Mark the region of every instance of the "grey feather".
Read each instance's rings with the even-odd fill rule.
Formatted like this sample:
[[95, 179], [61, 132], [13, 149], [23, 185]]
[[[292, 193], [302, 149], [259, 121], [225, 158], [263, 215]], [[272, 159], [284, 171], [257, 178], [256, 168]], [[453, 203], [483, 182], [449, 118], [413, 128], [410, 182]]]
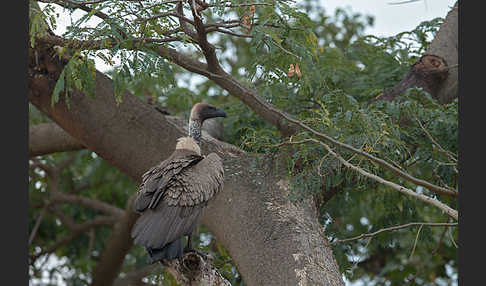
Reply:
[[212, 153], [196, 164], [187, 169], [177, 177], [180, 178], [173, 188], [169, 188], [166, 190], [167, 194], [167, 201], [169, 205], [192, 206], [208, 201], [223, 188], [224, 172], [221, 158], [216, 153]]
[[169, 243], [163, 247], [161, 248], [146, 248], [147, 253], [149, 254], [149, 258], [148, 263], [152, 264], [160, 260], [165, 260], [163, 259], [169, 260], [184, 256], [183, 255], [182, 237], [174, 241]]
[[213, 152], [204, 158], [189, 150], [182, 149], [174, 151], [172, 155], [157, 166], [152, 168], [144, 174], [135, 203], [135, 210], [142, 213], [133, 228], [131, 233], [135, 243], [145, 246], [151, 259], [173, 259], [175, 254], [178, 258], [180, 254], [178, 241], [182, 236], [191, 234], [199, 224], [204, 208], [210, 199], [222, 189], [224, 172], [221, 158]]
[[163, 201], [153, 210], [148, 208], [141, 217], [137, 221], [135, 225], [132, 229], [132, 237], [134, 237], [134, 242], [149, 248], [160, 248], [180, 237], [184, 235], [189, 235], [198, 225], [203, 212], [203, 205], [190, 208], [175, 206], [169, 206]]
[[204, 158], [189, 150], [176, 150], [170, 157], [162, 162], [157, 166], [153, 167], [148, 171], [142, 175], [142, 182], [139, 187], [138, 195], [135, 201], [135, 209], [137, 212], [141, 212], [148, 208], [154, 208], [157, 204], [169, 184], [173, 183], [172, 181], [177, 180], [176, 176], [184, 169], [202, 160]]

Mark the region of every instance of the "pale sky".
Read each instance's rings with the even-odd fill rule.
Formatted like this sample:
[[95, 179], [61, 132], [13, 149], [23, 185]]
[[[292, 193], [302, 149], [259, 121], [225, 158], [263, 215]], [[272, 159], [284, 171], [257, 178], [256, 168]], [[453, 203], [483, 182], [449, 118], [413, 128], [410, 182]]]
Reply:
[[367, 34], [372, 34], [378, 36], [390, 36], [395, 35], [401, 32], [413, 30], [417, 26], [423, 21], [431, 20], [437, 17], [445, 18], [450, 9], [457, 0], [421, 0], [414, 2], [395, 5], [389, 3], [395, 3], [404, 2], [407, 0], [321, 0], [322, 5], [326, 10], [326, 14], [333, 14], [336, 8], [351, 8], [351, 11], [363, 13], [362, 14], [375, 16], [375, 20], [374, 27], [366, 31]]

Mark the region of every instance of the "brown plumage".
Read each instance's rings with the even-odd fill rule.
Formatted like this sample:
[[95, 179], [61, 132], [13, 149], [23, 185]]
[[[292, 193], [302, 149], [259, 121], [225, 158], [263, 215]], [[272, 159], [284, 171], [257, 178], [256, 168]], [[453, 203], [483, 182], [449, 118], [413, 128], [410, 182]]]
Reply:
[[[142, 175], [142, 182], [139, 187], [138, 195], [135, 201], [135, 210], [142, 214], [132, 229], [132, 235], [134, 242], [145, 247], [149, 255], [151, 263], [161, 260], [168, 260], [183, 257], [182, 236], [188, 235], [188, 249], [191, 250], [191, 234], [199, 224], [205, 206], [223, 187], [224, 172], [221, 158], [214, 153], [202, 157], [198, 142], [191, 137], [179, 138], [175, 151], [165, 160]], [[199, 126], [201, 126], [203, 121], [209, 116], [201, 120]], [[218, 117], [222, 114], [219, 109]]]

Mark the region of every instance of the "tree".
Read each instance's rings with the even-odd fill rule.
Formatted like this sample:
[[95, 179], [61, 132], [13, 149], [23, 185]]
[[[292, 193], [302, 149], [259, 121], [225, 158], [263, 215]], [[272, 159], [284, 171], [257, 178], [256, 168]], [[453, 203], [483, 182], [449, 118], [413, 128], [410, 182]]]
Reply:
[[[128, 285], [152, 273], [152, 280], [142, 283], [186, 283], [181, 265], [145, 266], [143, 249], [133, 246], [128, 233], [136, 218], [131, 203], [142, 173], [169, 155], [177, 138], [186, 134], [184, 117], [192, 104], [203, 99], [226, 110], [229, 116], [225, 123], [224, 142], [203, 133], [203, 153], [216, 152], [225, 160], [225, 188], [207, 208], [201, 230], [201, 243], [214, 258], [201, 257], [202, 265], [217, 271], [233, 284], [258, 285], [344, 285], [341, 273], [351, 280], [360, 279], [401, 284], [412, 281], [420, 286], [450, 279], [444, 265], [456, 272], [457, 196], [457, 93], [454, 89], [454, 54], [437, 39], [458, 39], [443, 31], [454, 25], [457, 3], [446, 18], [423, 23], [413, 31], [385, 39], [363, 35], [363, 30], [373, 19], [339, 10], [332, 19], [310, 1], [301, 7], [282, 1], [254, 3], [183, 1], [60, 1], [51, 1], [42, 9], [32, 0], [30, 10], [29, 84], [31, 173], [30, 178], [31, 222], [31, 270], [35, 275], [40, 260], [51, 253], [68, 258], [64, 265], [74, 273], [69, 280], [74, 284], [109, 285]], [[86, 13], [61, 36], [50, 31], [56, 23], [55, 5]], [[93, 58], [98, 57], [110, 64], [117, 55], [122, 60], [108, 75], [95, 70]], [[202, 84], [184, 86], [179, 79], [190, 81], [194, 75], [203, 76]], [[439, 89], [431, 89], [421, 76], [444, 74], [431, 81]], [[100, 20], [96, 27], [88, 27], [90, 17]], [[439, 58], [438, 63], [429, 60], [427, 53]], [[309, 11], [319, 11], [312, 20]]]

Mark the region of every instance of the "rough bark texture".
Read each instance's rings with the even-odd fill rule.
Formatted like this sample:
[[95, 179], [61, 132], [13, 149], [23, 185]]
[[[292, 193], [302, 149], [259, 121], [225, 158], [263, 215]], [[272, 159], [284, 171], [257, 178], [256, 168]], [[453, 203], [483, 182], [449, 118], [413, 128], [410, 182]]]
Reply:
[[[60, 152], [72, 151], [84, 149], [84, 145], [65, 131], [55, 123], [41, 123], [33, 126], [29, 126], [29, 157], [33, 157]], [[207, 119], [202, 129], [204, 130], [213, 137], [222, 141], [224, 135], [223, 124], [216, 119]], [[178, 117], [172, 116], [166, 116], [170, 119], [179, 121]]]
[[373, 101], [381, 99], [388, 100], [392, 100], [401, 95], [408, 89], [414, 87], [421, 87], [434, 98], [438, 99], [440, 90], [442, 85], [447, 78], [448, 74], [448, 69], [447, 64], [441, 57], [430, 55], [424, 55], [417, 62], [413, 64], [410, 70], [405, 77], [396, 86], [374, 98]]
[[391, 89], [386, 91], [375, 98], [371, 101], [382, 100], [392, 100], [404, 93], [408, 89], [414, 87], [421, 87], [440, 103], [443, 104], [449, 103], [458, 96], [458, 2], [457, 2], [446, 17], [435, 37], [427, 49], [426, 53], [413, 65], [405, 77], [395, 86]]
[[167, 271], [171, 273], [181, 285], [196, 286], [206, 285], [211, 286], [215, 285], [222, 286], [232, 286], [219, 272], [212, 264], [212, 259], [207, 257], [203, 257], [197, 253], [191, 252], [186, 254], [181, 262], [174, 260], [167, 263]]
[[[214, 151], [223, 158], [225, 169], [225, 188], [208, 206], [202, 221], [230, 253], [247, 285], [344, 285], [331, 249], [319, 223], [313, 201], [292, 204], [286, 199], [289, 191], [288, 182], [274, 166], [272, 162], [258, 163], [257, 155], [245, 153], [233, 146], [216, 140], [203, 131], [203, 155]], [[170, 120], [143, 101], [127, 93], [122, 95], [122, 103], [117, 104], [114, 99], [111, 79], [101, 73], [96, 73], [96, 84], [95, 97], [87, 97], [80, 93], [73, 94], [70, 99], [70, 110], [65, 106], [63, 96], [58, 103], [51, 107], [51, 95], [54, 85], [63, 65], [50, 55], [51, 51], [38, 46], [39, 66], [31, 58], [29, 68], [29, 101], [79, 141], [138, 182], [143, 172], [170, 155], [178, 137], [188, 134], [177, 120]], [[134, 222], [133, 217], [128, 217], [124, 226], [120, 225], [113, 234], [93, 274], [93, 285], [111, 285], [122, 264], [125, 254], [131, 246], [131, 240], [126, 239]]]
[[437, 95], [438, 101], [442, 104], [448, 103], [458, 97], [459, 90], [458, 89], [458, 36], [459, 32], [458, 27], [458, 12], [459, 6], [457, 1], [451, 10], [450, 10], [436, 35], [425, 53], [431, 55], [436, 55], [442, 58], [446, 61], [449, 68], [449, 72], [446, 80], [440, 85]]
[[84, 145], [67, 133], [55, 123], [42, 123], [34, 126], [29, 126], [29, 157], [32, 157], [44, 154], [48, 154], [58, 152], [70, 151], [79, 150], [85, 148]]

